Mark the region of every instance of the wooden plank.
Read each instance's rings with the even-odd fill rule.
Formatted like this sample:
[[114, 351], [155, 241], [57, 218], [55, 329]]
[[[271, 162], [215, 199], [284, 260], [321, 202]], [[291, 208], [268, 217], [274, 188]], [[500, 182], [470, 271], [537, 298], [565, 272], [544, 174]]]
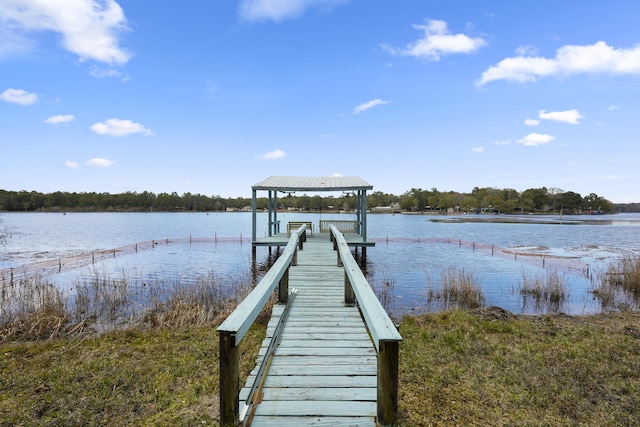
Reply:
[[[275, 352], [275, 356], [346, 356], [344, 357], [353, 356], [361, 356], [375, 355], [377, 354], [375, 349], [372, 345], [371, 347], [361, 347], [355, 348], [351, 347], [345, 348], [346, 347], [338, 348], [329, 347], [319, 348], [299, 348], [294, 347], [288, 348], [277, 348]], [[263, 355], [264, 351], [260, 350], [259, 355]]]
[[347, 340], [330, 340], [332, 341], [324, 340], [322, 341], [306, 340], [303, 346], [299, 344], [299, 342], [283, 340], [278, 347], [278, 349], [291, 348], [321, 348], [325, 347], [336, 348], [367, 348], [372, 347], [371, 340], [359, 340], [355, 341]]
[[[341, 388], [337, 387], [330, 388], [288, 387], [268, 387], [263, 389], [264, 395], [262, 400], [285, 400], [292, 401], [296, 400], [305, 401], [312, 401], [316, 400], [329, 401], [333, 400], [348, 401], [376, 401], [376, 397], [377, 390], [373, 387], [362, 387], [358, 388], [346, 387]], [[251, 387], [244, 387], [240, 394], [240, 402], [244, 402], [248, 396]]]
[[324, 364], [316, 365], [311, 364], [309, 365], [279, 365], [271, 366], [269, 372], [269, 376], [275, 376], [279, 375], [286, 376], [342, 376], [365, 375], [371, 375], [375, 376], [377, 372], [377, 365], [340, 365], [328, 366]]
[[377, 358], [373, 356], [337, 356], [339, 357], [331, 356], [318, 357], [294, 356], [284, 356], [276, 358], [272, 361], [272, 366], [286, 365], [284, 366], [298, 365], [313, 366], [314, 364], [326, 366], [347, 365], [364, 365], [371, 364], [372, 366], [376, 366]]
[[[376, 351], [358, 308], [344, 305], [344, 269], [337, 266], [337, 254], [326, 237], [320, 240], [314, 237], [308, 239], [302, 251], [298, 251], [298, 265], [290, 267], [288, 275], [289, 287], [298, 289], [298, 294], [291, 307], [280, 345], [276, 350], [263, 389], [263, 401], [257, 406], [252, 426], [302, 426], [306, 425], [331, 426], [374, 426], [377, 407], [377, 378], [378, 360]], [[276, 305], [273, 309], [272, 316], [257, 361], [261, 360], [285, 305]], [[246, 398], [255, 375], [259, 371], [257, 366], [248, 379], [246, 387], [241, 390], [240, 396]]]
[[276, 388], [270, 387], [264, 389], [265, 394], [263, 400], [306, 401], [320, 400], [325, 401], [376, 401], [376, 389], [372, 387], [368, 388], [292, 388]]
[[302, 426], [317, 427], [334, 427], [338, 426], [355, 427], [371, 427], [375, 426], [375, 417], [313, 417], [309, 416], [305, 417], [292, 417], [270, 416], [255, 416], [253, 423], [254, 426], [275, 427], [298, 427]]
[[330, 401], [315, 401], [311, 406], [308, 402], [300, 401], [264, 401], [257, 407], [256, 416], [267, 415], [276, 415], [281, 417], [292, 416], [360, 416], [365, 415], [374, 416], [376, 412], [376, 402]]

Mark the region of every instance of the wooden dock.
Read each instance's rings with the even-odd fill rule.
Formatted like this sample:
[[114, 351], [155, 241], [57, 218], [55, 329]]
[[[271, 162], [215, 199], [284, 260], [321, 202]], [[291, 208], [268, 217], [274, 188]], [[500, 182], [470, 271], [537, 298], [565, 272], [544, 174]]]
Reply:
[[[220, 340], [221, 421], [223, 425], [280, 426], [362, 426], [391, 425], [397, 413], [398, 374], [398, 347], [401, 337], [377, 299], [352, 256], [344, 236], [333, 226], [331, 234], [321, 233], [306, 238], [303, 226], [299, 232], [293, 233], [287, 246], [274, 265], [252, 292], [218, 329]], [[237, 382], [240, 352], [238, 344], [277, 285], [280, 303], [275, 306], [255, 368], [242, 390]], [[295, 289], [295, 295], [289, 297], [289, 291]], [[247, 402], [249, 395], [258, 397]]]
[[[293, 426], [318, 425], [375, 426], [377, 373], [376, 351], [366, 329], [357, 307], [344, 305], [344, 268], [337, 266], [337, 257], [327, 234], [320, 234], [307, 240], [302, 251], [298, 252], [298, 263], [289, 269], [289, 289], [296, 288], [298, 292], [293, 302], [282, 335], [282, 339], [276, 351], [264, 385], [264, 397], [256, 409], [252, 426]], [[284, 305], [276, 305], [274, 309], [258, 360], [260, 364], [269, 344]], [[241, 403], [245, 400], [255, 379], [258, 365], [240, 395]]]

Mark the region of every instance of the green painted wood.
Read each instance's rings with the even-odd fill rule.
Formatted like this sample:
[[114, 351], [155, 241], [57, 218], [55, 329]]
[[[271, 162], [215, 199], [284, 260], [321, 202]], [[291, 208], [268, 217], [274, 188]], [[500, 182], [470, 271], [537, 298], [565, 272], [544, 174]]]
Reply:
[[[337, 348], [332, 347], [298, 348], [294, 347], [286, 348], [280, 348], [276, 349], [275, 354], [277, 356], [350, 356], [362, 356], [374, 355], [378, 354], [372, 345], [371, 348], [353, 348], [351, 347], [347, 348], [343, 347]], [[258, 354], [262, 356], [265, 353], [261, 350]]]
[[371, 427], [375, 425], [375, 419], [372, 417], [292, 417], [283, 417], [255, 416], [253, 425], [258, 425], [266, 427], [299, 427], [303, 426], [314, 427], [334, 427], [338, 426], [359, 427]]
[[305, 401], [312, 401], [316, 400], [325, 401], [376, 401], [376, 389], [372, 387], [366, 388], [354, 388], [350, 387], [344, 388], [293, 388], [275, 388], [271, 387], [265, 389], [265, 393], [264, 400]]
[[377, 381], [375, 375], [334, 376], [326, 376], [322, 375], [312, 376], [278, 376], [268, 375], [264, 384], [265, 388], [273, 387], [294, 388], [375, 388]]
[[[297, 265], [290, 267], [288, 275], [289, 289], [296, 288], [298, 292], [289, 312], [289, 316], [282, 335], [282, 340], [275, 352], [263, 390], [263, 401], [258, 406], [251, 426], [358, 425], [374, 426], [375, 421], [377, 390], [377, 358], [376, 351], [358, 308], [344, 305], [344, 269], [337, 266], [337, 255], [327, 237], [320, 238], [316, 236], [307, 238], [303, 250], [297, 252]], [[275, 305], [257, 361], [261, 360], [285, 305]], [[246, 397], [259, 367], [255, 367], [239, 397]]]
[[[258, 407], [256, 411], [256, 416], [261, 415], [274, 415], [275, 411], [280, 417], [293, 416], [371, 416], [375, 415], [376, 406], [376, 402], [346, 401], [335, 401], [314, 401], [312, 405], [304, 401], [263, 401]], [[255, 422], [251, 425], [259, 426]]]
[[345, 271], [354, 292], [362, 313], [377, 349], [379, 349], [380, 342], [393, 341], [401, 341], [402, 339], [395, 326], [382, 306], [370, 286], [359, 267], [351, 255], [347, 244], [343, 236], [339, 233], [334, 233], [335, 237]]

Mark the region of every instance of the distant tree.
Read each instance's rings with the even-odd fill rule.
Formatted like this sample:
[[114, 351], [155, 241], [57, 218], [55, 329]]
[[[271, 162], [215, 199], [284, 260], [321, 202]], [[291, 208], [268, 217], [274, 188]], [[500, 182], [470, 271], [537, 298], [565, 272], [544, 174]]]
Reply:
[[584, 197], [585, 208], [590, 211], [596, 211], [604, 213], [611, 213], [615, 212], [613, 204], [608, 200], [594, 193], [590, 193], [589, 195]]

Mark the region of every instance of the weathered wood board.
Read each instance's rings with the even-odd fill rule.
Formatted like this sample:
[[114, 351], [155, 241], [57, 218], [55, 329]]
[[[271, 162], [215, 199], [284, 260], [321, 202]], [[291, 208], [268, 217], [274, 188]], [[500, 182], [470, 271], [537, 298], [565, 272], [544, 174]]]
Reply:
[[[280, 344], [274, 354], [267, 377], [264, 383], [262, 402], [258, 405], [251, 425], [256, 427], [267, 426], [375, 426], [377, 387], [377, 362], [376, 351], [357, 307], [344, 305], [344, 269], [337, 266], [337, 255], [326, 238], [308, 238], [302, 251], [298, 251], [298, 264], [289, 269], [289, 289], [296, 288], [298, 292], [291, 306]], [[277, 304], [274, 309], [258, 359], [259, 364], [262, 360], [284, 307]], [[240, 395], [241, 406], [248, 393], [259, 368], [255, 367]]]

